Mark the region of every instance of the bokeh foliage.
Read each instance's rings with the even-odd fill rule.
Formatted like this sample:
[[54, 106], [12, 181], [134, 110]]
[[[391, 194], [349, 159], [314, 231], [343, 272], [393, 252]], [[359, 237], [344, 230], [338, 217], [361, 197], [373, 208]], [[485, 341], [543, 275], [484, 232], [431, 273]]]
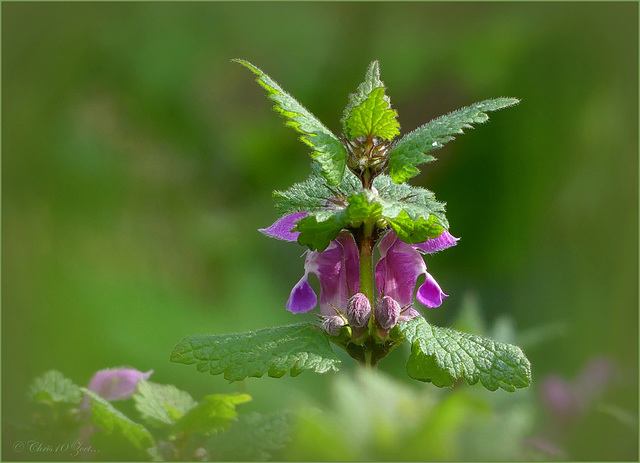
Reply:
[[[450, 296], [439, 310], [426, 313], [431, 322], [446, 325], [455, 319], [468, 292], [478, 295], [487, 322], [507, 313], [519, 331], [540, 327], [537, 343], [517, 339], [533, 363], [534, 384], [552, 372], [573, 378], [591, 356], [608, 355], [621, 367], [623, 380], [607, 401], [637, 417], [638, 305], [638, 5], [633, 3], [236, 3], [3, 3], [2, 8], [2, 111], [3, 193], [2, 390], [3, 424], [21, 420], [28, 383], [47, 370], [56, 369], [83, 385], [97, 369], [126, 364], [144, 370], [154, 368], [154, 381], [174, 384], [198, 397], [212, 393], [249, 392], [254, 400], [245, 409], [268, 413], [309, 399], [325, 405], [336, 399], [331, 375], [255, 380], [233, 385], [168, 362], [170, 350], [185, 334], [240, 331], [313, 319], [286, 313], [283, 302], [303, 270], [299, 247], [264, 238], [255, 231], [277, 218], [270, 194], [308, 176], [308, 153], [269, 109], [269, 104], [242, 67], [230, 63], [231, 58], [246, 58], [273, 76], [336, 134], [342, 109], [370, 60], [378, 59], [404, 134], [441, 114], [486, 98], [513, 94], [522, 104], [448, 144], [412, 183], [427, 187], [446, 203], [452, 234], [463, 237], [456, 248], [426, 260], [430, 271]], [[572, 459], [637, 459], [637, 435], [614, 418], [593, 412], [563, 440]], [[399, 356], [392, 356], [379, 366], [391, 375], [403, 375]], [[513, 458], [498, 445], [484, 450], [488, 459]], [[7, 447], [17, 436], [3, 435], [3, 456], [14, 457]], [[474, 458], [441, 450], [433, 458]], [[439, 390], [455, 409], [459, 395]], [[433, 423], [425, 423], [425, 434], [439, 431]], [[355, 451], [353, 458], [376, 457]]]

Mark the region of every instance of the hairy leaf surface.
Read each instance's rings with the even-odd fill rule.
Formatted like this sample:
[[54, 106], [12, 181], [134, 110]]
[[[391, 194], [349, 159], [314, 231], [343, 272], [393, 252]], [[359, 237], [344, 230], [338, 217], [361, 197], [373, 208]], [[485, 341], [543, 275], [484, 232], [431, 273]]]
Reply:
[[[346, 121], [349, 117], [353, 108], [360, 105], [364, 102], [374, 89], [381, 87], [386, 87], [380, 78], [380, 69], [379, 62], [376, 60], [371, 62], [366, 71], [364, 80], [358, 87], [355, 93], [349, 95], [347, 105], [345, 108], [341, 122], [347, 135]], [[384, 100], [390, 104], [390, 100], [388, 96], [384, 95]]]
[[246, 67], [258, 76], [257, 81], [267, 92], [268, 98], [275, 102], [274, 110], [289, 120], [284, 124], [293, 128], [300, 134], [300, 140], [313, 149], [311, 156], [320, 164], [322, 174], [331, 185], [339, 185], [345, 170], [347, 153], [345, 147], [332, 132], [328, 129], [312, 114], [294, 98], [286, 92], [272, 79], [261, 70], [247, 61], [235, 59], [233, 60]]
[[422, 317], [418, 317], [400, 324], [396, 327], [412, 345], [412, 352], [407, 365], [407, 372], [412, 378], [431, 383], [440, 387], [452, 385], [456, 379], [464, 378], [470, 386], [480, 381], [485, 388], [494, 391], [500, 388], [511, 392], [518, 388], [529, 387], [531, 380], [531, 365], [520, 348], [514, 345], [497, 342], [491, 339], [460, 332], [449, 328], [444, 328], [431, 325]]
[[266, 374], [272, 377], [282, 377], [288, 370], [293, 377], [307, 370], [319, 373], [325, 373], [329, 371], [337, 371], [340, 361], [335, 355], [330, 346], [326, 334], [312, 323], [302, 323], [247, 332], [225, 335], [198, 335], [185, 337], [174, 349], [171, 355], [171, 361], [191, 365], [195, 364], [198, 371], [210, 373], [214, 375], [221, 374], [229, 381], [238, 381], [248, 377], [260, 377]]
[[384, 87], [380, 87], [373, 90], [362, 104], [353, 108], [349, 117], [345, 122], [346, 132], [351, 139], [361, 136], [370, 137], [376, 136], [386, 140], [391, 140], [400, 134], [399, 128], [400, 126], [397, 120], [398, 113], [390, 107], [390, 104], [385, 100]]
[[390, 175], [394, 182], [401, 183], [416, 175], [420, 172], [417, 166], [435, 160], [433, 156], [425, 154], [431, 151], [440, 148], [453, 139], [455, 135], [464, 133], [463, 129], [472, 127], [472, 123], [483, 123], [489, 119], [488, 112], [499, 110], [516, 104], [520, 101], [515, 98], [507, 98], [503, 97], [479, 102], [452, 112], [433, 120], [402, 137], [389, 152], [389, 163]]

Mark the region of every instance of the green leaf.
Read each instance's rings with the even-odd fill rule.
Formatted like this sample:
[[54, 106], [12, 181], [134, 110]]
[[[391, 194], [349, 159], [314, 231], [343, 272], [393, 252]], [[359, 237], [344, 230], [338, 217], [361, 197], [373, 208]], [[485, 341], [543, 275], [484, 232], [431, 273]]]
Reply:
[[65, 403], [76, 404], [80, 402], [82, 398], [81, 389], [69, 379], [65, 378], [61, 372], [54, 370], [47, 372], [40, 377], [36, 378], [29, 388], [29, 396], [31, 400], [37, 403], [44, 403], [48, 404], [61, 403]]
[[170, 357], [171, 361], [188, 365], [195, 364], [199, 372], [209, 372], [214, 375], [221, 374], [229, 381], [238, 381], [248, 377], [261, 377], [266, 373], [272, 377], [282, 377], [288, 370], [293, 377], [309, 369], [317, 373], [336, 371], [340, 361], [335, 355], [330, 346], [326, 334], [312, 323], [302, 323], [228, 335], [205, 335], [187, 336], [175, 347]]
[[331, 188], [326, 185], [326, 181], [323, 177], [316, 175], [311, 175], [308, 179], [303, 182], [295, 184], [286, 190], [282, 191], [277, 190], [273, 192], [274, 203], [279, 212], [284, 215], [299, 212], [314, 212], [322, 210], [333, 203], [341, 201], [346, 202], [346, 198], [352, 193], [362, 188], [361, 182], [351, 171], [347, 170], [340, 184], [336, 188]]
[[464, 377], [468, 384], [472, 385], [480, 381], [485, 388], [494, 391], [500, 388], [511, 392], [518, 388], [528, 387], [531, 382], [531, 367], [529, 361], [519, 347], [494, 341], [494, 340], [456, 331], [452, 329], [429, 325], [424, 318], [419, 317], [396, 325], [398, 329], [412, 345], [412, 352], [407, 365], [407, 372], [412, 378], [432, 383], [438, 386], [450, 386], [456, 379]]
[[161, 427], [168, 425], [172, 425], [182, 417], [186, 413], [198, 404], [187, 392], [178, 389], [172, 385], [163, 385], [141, 380], [137, 387], [137, 391], [133, 396], [136, 408], [140, 413], [142, 417], [150, 426]]
[[148, 430], [143, 426], [132, 421], [118, 410], [113, 407], [110, 403], [92, 391], [81, 387], [82, 391], [91, 398], [91, 423], [100, 429], [92, 435], [91, 440], [100, 451], [94, 454], [94, 459], [107, 460], [148, 460], [152, 458], [149, 452], [155, 445], [153, 438]]
[[290, 440], [290, 414], [285, 412], [277, 412], [269, 414], [253, 413], [239, 417], [236, 423], [223, 433], [215, 435], [207, 442], [206, 447], [209, 452], [210, 460], [215, 461], [265, 461], [273, 458], [273, 452], [283, 448]]
[[294, 230], [299, 231], [298, 241], [301, 245], [306, 246], [313, 250], [324, 251], [343, 229], [358, 226], [364, 221], [374, 223], [384, 218], [401, 239], [409, 243], [415, 243], [438, 237], [448, 225], [443, 204], [435, 200], [433, 193], [425, 189], [408, 185], [396, 185], [387, 175], [380, 175], [375, 179], [373, 184], [378, 193], [358, 187], [345, 199], [346, 192], [350, 189], [356, 188], [356, 183], [347, 185], [340, 192], [324, 189], [320, 181], [312, 179], [302, 184], [297, 184], [285, 193], [281, 193], [280, 207], [281, 211], [290, 213], [294, 197], [299, 198], [306, 203], [309, 214], [298, 221]]
[[216, 394], [205, 397], [203, 402], [188, 411], [181, 419], [177, 421], [172, 431], [173, 436], [180, 432], [201, 434], [207, 436], [216, 433], [229, 426], [231, 422], [237, 418], [236, 405], [245, 403], [251, 400], [250, 396], [246, 394]]
[[267, 92], [268, 97], [275, 102], [274, 110], [287, 119], [286, 125], [293, 128], [300, 133], [300, 140], [313, 149], [311, 156], [320, 164], [322, 174], [331, 185], [339, 185], [345, 170], [347, 153], [345, 148], [335, 135], [328, 129], [312, 114], [290, 95], [286, 92], [272, 79], [258, 68], [246, 61], [235, 58], [233, 61], [243, 65], [258, 76], [257, 81]]
[[[379, 193], [378, 201], [382, 206], [382, 215], [390, 224], [399, 237], [410, 244], [423, 241], [420, 237], [425, 236], [433, 238], [439, 236], [443, 229], [450, 227], [445, 215], [445, 204], [437, 201], [434, 194], [430, 191], [420, 187], [416, 187], [405, 184], [395, 184], [389, 176], [381, 175], [375, 179], [373, 184]], [[440, 225], [439, 229], [436, 225]]]
[[367, 220], [374, 223], [381, 218], [382, 206], [377, 202], [373, 192], [361, 189], [348, 197], [346, 207], [337, 207], [310, 214], [297, 222], [293, 230], [300, 231], [298, 238], [298, 243], [313, 250], [324, 251], [338, 235], [342, 229], [349, 226], [354, 227], [359, 226], [363, 221]]
[[293, 229], [295, 231], [299, 231], [298, 243], [303, 246], [307, 246], [312, 250], [323, 252], [347, 224], [346, 217], [343, 211], [328, 215], [323, 213], [315, 214], [310, 214], [298, 221]]
[[352, 139], [361, 136], [376, 136], [386, 140], [391, 140], [400, 134], [399, 125], [396, 119], [398, 114], [395, 110], [391, 109], [390, 104], [385, 100], [384, 87], [380, 87], [373, 90], [365, 101], [352, 109], [350, 117], [345, 122], [347, 136]]
[[395, 219], [389, 219], [388, 221], [394, 231], [400, 240], [410, 244], [423, 242], [431, 238], [438, 238], [445, 229], [439, 223], [435, 215], [431, 215], [426, 219], [420, 218], [416, 219], [412, 219], [406, 211], [402, 210]]
[[505, 97], [483, 101], [447, 114], [431, 121], [404, 136], [388, 153], [390, 174], [394, 182], [401, 183], [405, 181], [419, 173], [418, 165], [433, 161], [434, 157], [425, 153], [440, 148], [446, 143], [454, 139], [454, 135], [464, 133], [463, 129], [472, 127], [471, 123], [482, 123], [488, 120], [487, 112], [499, 110], [519, 103], [518, 99]]
[[[379, 62], [376, 60], [371, 62], [366, 71], [364, 80], [358, 87], [355, 93], [349, 95], [348, 102], [341, 120], [345, 133], [347, 132], [346, 120], [350, 117], [352, 109], [362, 104], [368, 97], [374, 89], [381, 87], [385, 87], [384, 83], [380, 80], [380, 73]], [[390, 103], [390, 100], [388, 96], [384, 96], [385, 102]]]

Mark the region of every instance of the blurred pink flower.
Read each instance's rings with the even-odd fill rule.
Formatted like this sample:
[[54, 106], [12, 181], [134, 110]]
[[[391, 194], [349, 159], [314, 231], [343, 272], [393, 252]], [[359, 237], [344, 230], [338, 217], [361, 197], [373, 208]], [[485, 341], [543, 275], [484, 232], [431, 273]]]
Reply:
[[94, 375], [90, 381], [88, 388], [107, 400], [111, 401], [116, 400], [123, 400], [129, 398], [135, 393], [138, 383], [143, 380], [147, 380], [153, 372], [153, 370], [144, 373], [135, 369], [127, 368], [117, 368], [113, 369], [107, 369], [99, 371]]

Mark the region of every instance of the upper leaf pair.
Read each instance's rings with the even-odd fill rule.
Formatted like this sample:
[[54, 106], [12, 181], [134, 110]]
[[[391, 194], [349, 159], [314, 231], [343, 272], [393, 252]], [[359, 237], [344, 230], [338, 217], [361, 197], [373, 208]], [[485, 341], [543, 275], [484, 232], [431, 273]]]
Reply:
[[[392, 180], [396, 183], [401, 183], [418, 174], [418, 165], [432, 161], [436, 158], [426, 153], [441, 147], [474, 123], [482, 123], [489, 119], [486, 113], [517, 104], [519, 100], [512, 98], [498, 98], [477, 103], [440, 117], [420, 127], [402, 138], [396, 144], [381, 152], [385, 158], [379, 162], [382, 167], [388, 166]], [[338, 186], [344, 177], [350, 149], [312, 114], [265, 73], [247, 61], [234, 59], [256, 74], [258, 83], [266, 89], [269, 97], [275, 102], [274, 109], [288, 120], [286, 124], [300, 133], [300, 139], [313, 149], [311, 157], [319, 163], [321, 173], [329, 185]], [[375, 144], [377, 140], [390, 142], [400, 134], [396, 111], [391, 108], [389, 96], [385, 95], [385, 87], [380, 78], [379, 62], [373, 61], [367, 69], [364, 80], [358, 87], [356, 93], [351, 94], [341, 120], [346, 141], [363, 138], [367, 144]]]

